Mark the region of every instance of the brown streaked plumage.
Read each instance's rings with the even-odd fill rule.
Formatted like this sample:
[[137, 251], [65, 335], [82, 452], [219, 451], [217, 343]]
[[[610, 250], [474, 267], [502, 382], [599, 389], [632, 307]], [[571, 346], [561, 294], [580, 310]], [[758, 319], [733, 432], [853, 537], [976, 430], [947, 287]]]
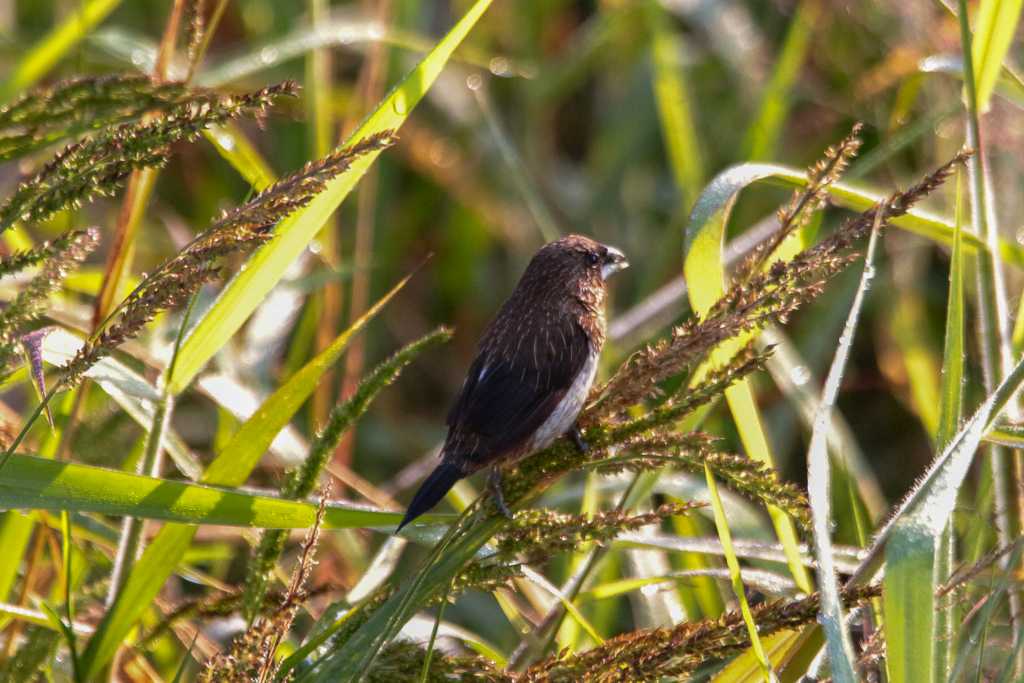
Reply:
[[449, 431], [441, 452], [442, 462], [421, 485], [398, 529], [433, 507], [459, 479], [492, 465], [492, 487], [498, 506], [507, 512], [501, 498], [498, 468], [544, 448], [572, 429], [591, 387], [605, 336], [606, 277], [628, 265], [620, 251], [579, 235], [571, 235], [545, 245], [532, 259], [516, 288], [485, 331], [461, 391], [448, 416]]

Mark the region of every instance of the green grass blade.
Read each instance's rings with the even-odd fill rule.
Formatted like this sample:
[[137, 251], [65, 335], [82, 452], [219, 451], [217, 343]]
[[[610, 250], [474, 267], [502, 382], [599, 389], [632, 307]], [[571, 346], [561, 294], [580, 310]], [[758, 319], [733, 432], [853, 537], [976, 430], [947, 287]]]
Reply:
[[[749, 183], [760, 179], [760, 165], [749, 164], [739, 167], [733, 175], [726, 171], [711, 182], [698, 199], [692, 211], [686, 233], [687, 250], [684, 261], [684, 276], [689, 286], [688, 295], [694, 311], [701, 316], [725, 293], [726, 275], [724, 260], [724, 243], [729, 214], [738, 192]], [[725, 395], [742, 443], [749, 457], [773, 466], [773, 458], [750, 383], [745, 377], [727, 389]], [[798, 540], [792, 520], [778, 508], [769, 505], [769, 511], [777, 536], [787, 552], [790, 568], [797, 585], [805, 592], [811, 592], [810, 578], [799, 557]], [[725, 364], [747, 343], [754, 333], [749, 332], [721, 344], [713, 351], [705, 368]], [[693, 381], [701, 381], [699, 371]]]
[[210, 464], [202, 478], [202, 482], [235, 487], [243, 483], [278, 433], [293, 417], [312, 394], [324, 372], [334, 365], [351, 340], [409, 281], [411, 274], [399, 282], [363, 315], [344, 331], [322, 352], [310, 361], [277, 389], [237, 431], [216, 459]]
[[[976, 42], [969, 29], [967, 0], [958, 0], [958, 20], [964, 65], [964, 91], [966, 142], [975, 152], [967, 161], [972, 231], [987, 242], [990, 250], [980, 253], [976, 261], [977, 329], [980, 344], [984, 386], [987, 393], [995, 393], [997, 384], [1008, 374], [1012, 359], [1012, 333], [1009, 326], [1010, 315], [1003, 266], [995, 251], [1000, 232], [996, 207], [996, 198], [992, 187], [990, 163], [981, 133], [980, 115], [986, 102], [980, 97], [976, 77], [980, 66], [975, 59], [977, 42], [983, 45], [982, 55], [998, 50], [998, 43], [1003, 39], [982, 34]], [[1010, 489], [1020, 491], [1024, 482], [1011, 480], [1011, 458], [1020, 457], [997, 445], [989, 445], [984, 463], [991, 475], [994, 524], [999, 545], [1006, 546], [1011, 542], [1024, 510], [1016, 510]], [[1009, 602], [1014, 641], [1024, 638], [1021, 597], [1017, 591], [1010, 591]], [[993, 19], [993, 23], [1012, 20], [1015, 27], [1020, 8], [1019, 3], [1016, 11], [1009, 16]], [[1014, 404], [1010, 409], [1011, 416], [1017, 418], [1020, 414], [1019, 408]], [[990, 31], [1002, 31], [1004, 27], [992, 25]], [[1022, 472], [1017, 468], [1015, 473], [1019, 478]], [[1007, 571], [1011, 568], [1004, 563], [1002, 567]], [[1017, 661], [1018, 674], [1022, 663]]]
[[244, 133], [234, 122], [228, 122], [222, 125], [212, 126], [203, 132], [204, 137], [210, 142], [221, 156], [257, 191], [265, 189], [275, 182], [277, 178], [273, 171]]
[[883, 609], [885, 621], [886, 660], [889, 680], [898, 683], [934, 680], [934, 644], [936, 622], [934, 608], [936, 583], [935, 562], [939, 536], [917, 526], [910, 519], [899, 522], [893, 529], [886, 551], [885, 574], [883, 586]]
[[1024, 383], [1024, 358], [1018, 362], [933, 462], [914, 488], [905, 498], [891, 518], [876, 536], [869, 550], [851, 580], [855, 584], [864, 582], [874, 576], [880, 565], [883, 552], [896, 524], [911, 517], [918, 523], [926, 525], [928, 529], [940, 531], [952, 514], [956, 501], [956, 495], [986, 431], [995, 423], [1014, 395]]
[[[812, 636], [818, 635], [817, 641], [820, 646], [820, 629], [813, 629], [796, 630], [784, 630], [770, 635], [762, 639], [762, 645], [774, 669], [779, 670], [783, 669]], [[711, 679], [715, 683], [761, 683], [763, 679], [763, 671], [751, 647], [732, 660]]]
[[788, 110], [791, 92], [795, 85], [808, 51], [811, 35], [820, 14], [820, 0], [802, 0], [797, 9], [786, 36], [782, 50], [771, 76], [762, 94], [758, 112], [747, 134], [745, 143], [746, 159], [757, 160], [771, 158], [781, 136], [783, 124]]
[[1002, 63], [1010, 48], [1020, 17], [1022, 6], [1022, 0], [981, 0], [974, 28], [974, 36], [971, 47], [976, 85], [976, 101], [978, 111], [983, 112], [987, 110], [993, 92], [1002, 69]]
[[[17, 454], [10, 458], [0, 482], [0, 508], [67, 510], [199, 524], [211, 524], [265, 528], [308, 528], [315, 520], [316, 504], [128, 473], [117, 470]], [[324, 524], [328, 528], [386, 527], [400, 521], [401, 513], [347, 504], [333, 504], [327, 508]]]
[[[793, 167], [775, 164], [749, 163], [733, 166], [723, 171], [710, 182], [695, 207], [695, 211], [703, 205], [701, 221], [706, 221], [736, 198], [732, 196], [759, 181], [791, 188], [806, 187], [806, 171]], [[944, 245], [952, 246], [955, 232], [955, 220], [915, 207], [905, 215], [893, 219], [892, 225]], [[878, 202], [886, 198], [889, 194], [858, 184], [839, 181], [829, 186], [828, 190], [831, 200], [838, 206], [860, 212], [868, 209]], [[1019, 267], [1024, 267], [1024, 248], [1009, 241], [1001, 240], [999, 244], [999, 254], [1004, 261]], [[976, 253], [989, 250], [984, 238], [968, 231], [966, 225], [962, 237], [965, 253]]]
[[849, 634], [845, 625], [836, 573], [832, 546], [830, 473], [827, 437], [832, 422], [832, 413], [849, 357], [865, 296], [874, 275], [874, 260], [883, 214], [879, 211], [868, 245], [859, 285], [850, 308], [825, 384], [815, 418], [807, 457], [808, 465], [808, 489], [813, 521], [815, 555], [818, 565], [818, 586], [821, 593], [821, 609], [819, 619], [826, 636], [826, 641], [833, 678], [844, 683], [856, 682], [856, 662]]
[[35, 83], [47, 73], [79, 42], [116, 7], [120, 4], [121, 0], [87, 0], [73, 5], [74, 9], [61, 24], [57, 26], [27, 52], [0, 85], [0, 102], [6, 101]]
[[34, 520], [31, 515], [15, 510], [9, 510], [0, 515], [0, 547], [5, 549], [4, 555], [0, 560], [0, 602], [6, 602], [17, 577], [24, 550], [28, 545], [34, 526]]
[[[224, 486], [237, 486], [245, 481], [275, 436], [290, 420], [313, 391], [323, 372], [334, 363], [351, 338], [369, 322], [408, 281], [407, 276], [338, 337], [329, 347], [299, 370], [262, 404], [239, 429], [201, 477], [202, 483]], [[169, 576], [182, 559], [194, 536], [197, 527], [178, 524], [166, 524], [146, 549], [118, 597], [101, 622], [83, 657], [87, 671], [98, 671], [113, 655], [118, 645], [155, 597]]]
[[649, 10], [649, 22], [653, 36], [651, 48], [655, 98], [657, 103], [660, 125], [672, 172], [681, 194], [684, 207], [689, 207], [704, 183], [704, 170], [698, 135], [692, 112], [691, 102], [683, 75], [680, 59], [682, 37], [671, 28], [671, 18], [659, 3], [651, 3]]
[[[374, 152], [356, 159], [348, 170], [330, 181], [324, 191], [277, 226], [274, 239], [254, 254], [237, 276], [232, 279], [184, 342], [175, 373], [169, 380], [169, 390], [180, 394], [207, 362], [241, 326], [280, 280], [288, 267], [316, 235], [325, 222], [364, 175], [380, 152]], [[489, 6], [492, 0], [477, 0], [455, 26], [389, 94], [345, 143], [351, 144], [388, 130], [398, 129], [435, 81], [453, 53]]]
[[[950, 269], [940, 394], [939, 418], [935, 439], [936, 446], [941, 449], [955, 436], [963, 414], [963, 397], [965, 346], [965, 304], [962, 239], [963, 173], [957, 173], [956, 222]], [[953, 601], [947, 600], [941, 605], [934, 605], [934, 597], [919, 596], [922, 601], [915, 603], [922, 609], [928, 608], [930, 602], [936, 613], [934, 647], [934, 678], [938, 681], [946, 681], [952, 663], [951, 658], [955, 632], [956, 614]], [[955, 537], [952, 525], [948, 523], [943, 531], [936, 557], [934, 583], [939, 586], [948, 580], [955, 557]], [[902, 609], [893, 605], [892, 609]]]
[[771, 665], [764, 650], [746, 597], [746, 593], [737, 556], [732, 546], [732, 540], [724, 508], [718, 492], [717, 484], [709, 467], [705, 466], [704, 470], [712, 504], [717, 532], [721, 541], [730, 575], [732, 588], [739, 603], [744, 622], [751, 640], [751, 648], [760, 666], [765, 680], [771, 680], [773, 676]]

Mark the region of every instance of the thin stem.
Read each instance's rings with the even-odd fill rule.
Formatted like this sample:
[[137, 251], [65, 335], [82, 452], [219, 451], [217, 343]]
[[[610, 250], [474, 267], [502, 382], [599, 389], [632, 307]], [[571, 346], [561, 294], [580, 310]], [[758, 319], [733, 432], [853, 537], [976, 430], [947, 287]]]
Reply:
[[[123, 522], [117, 553], [114, 564], [106, 604], [108, 608], [112, 605], [123, 588], [131, 569], [141, 552], [141, 538], [144, 521], [134, 517], [126, 517]], [[139, 474], [155, 477], [159, 476], [162, 463], [162, 436], [170, 415], [173, 398], [165, 392], [161, 401], [157, 404], [151, 428], [147, 437], [144, 455], [137, 470]]]
[[425, 655], [420, 677], [420, 683], [427, 683], [429, 676], [430, 665], [437, 635], [448, 600], [448, 596], [451, 588], [451, 583], [442, 600], [438, 609], [438, 613], [432, 628]]
[[189, 64], [189, 69], [185, 81], [186, 83], [190, 83], [193, 79], [198, 65], [201, 64], [228, 4], [229, 0], [219, 0], [204, 31], [200, 42]]
[[[970, 185], [972, 225], [974, 232], [987, 242], [989, 249], [977, 252], [977, 288], [983, 371], [986, 393], [991, 393], [1009, 371], [1012, 364], [1011, 351], [1011, 336], [1005, 287], [998, 257], [998, 228], [987, 185], [986, 156], [981, 135], [972, 49], [972, 42], [966, 0], [958, 0], [958, 10], [965, 90], [967, 129], [967, 144], [976, 151], [967, 162]], [[1010, 452], [1004, 447], [990, 444], [989, 449], [994, 491], [994, 511], [998, 544], [1004, 546], [1010, 543], [1013, 533], [1011, 510], [1009, 463]], [[1021, 605], [1019, 592], [1009, 591], [1010, 612], [1015, 644], [1022, 638]], [[1008, 571], [1007, 560], [1001, 564]], [[1022, 482], [1016, 481], [1018, 491]]]

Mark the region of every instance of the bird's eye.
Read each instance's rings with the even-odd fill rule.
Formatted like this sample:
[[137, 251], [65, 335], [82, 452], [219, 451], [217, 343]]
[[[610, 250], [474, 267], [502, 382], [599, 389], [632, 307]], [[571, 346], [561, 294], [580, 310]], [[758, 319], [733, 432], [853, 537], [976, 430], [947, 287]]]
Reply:
[[595, 252], [587, 252], [587, 259], [590, 265], [597, 265], [600, 260], [600, 256]]

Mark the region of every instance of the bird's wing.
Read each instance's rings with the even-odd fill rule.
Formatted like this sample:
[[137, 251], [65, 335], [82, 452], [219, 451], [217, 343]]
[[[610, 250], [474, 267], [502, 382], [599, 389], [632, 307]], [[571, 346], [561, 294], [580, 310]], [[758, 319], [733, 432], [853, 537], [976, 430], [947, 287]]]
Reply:
[[450, 431], [448, 442], [463, 452], [450, 454], [466, 459], [475, 466], [482, 466], [523, 445], [554, 411], [584, 366], [591, 352], [590, 338], [576, 320], [568, 317], [557, 325], [545, 325], [523, 331], [522, 335], [499, 352], [485, 346], [472, 365], [461, 392], [448, 417]]

